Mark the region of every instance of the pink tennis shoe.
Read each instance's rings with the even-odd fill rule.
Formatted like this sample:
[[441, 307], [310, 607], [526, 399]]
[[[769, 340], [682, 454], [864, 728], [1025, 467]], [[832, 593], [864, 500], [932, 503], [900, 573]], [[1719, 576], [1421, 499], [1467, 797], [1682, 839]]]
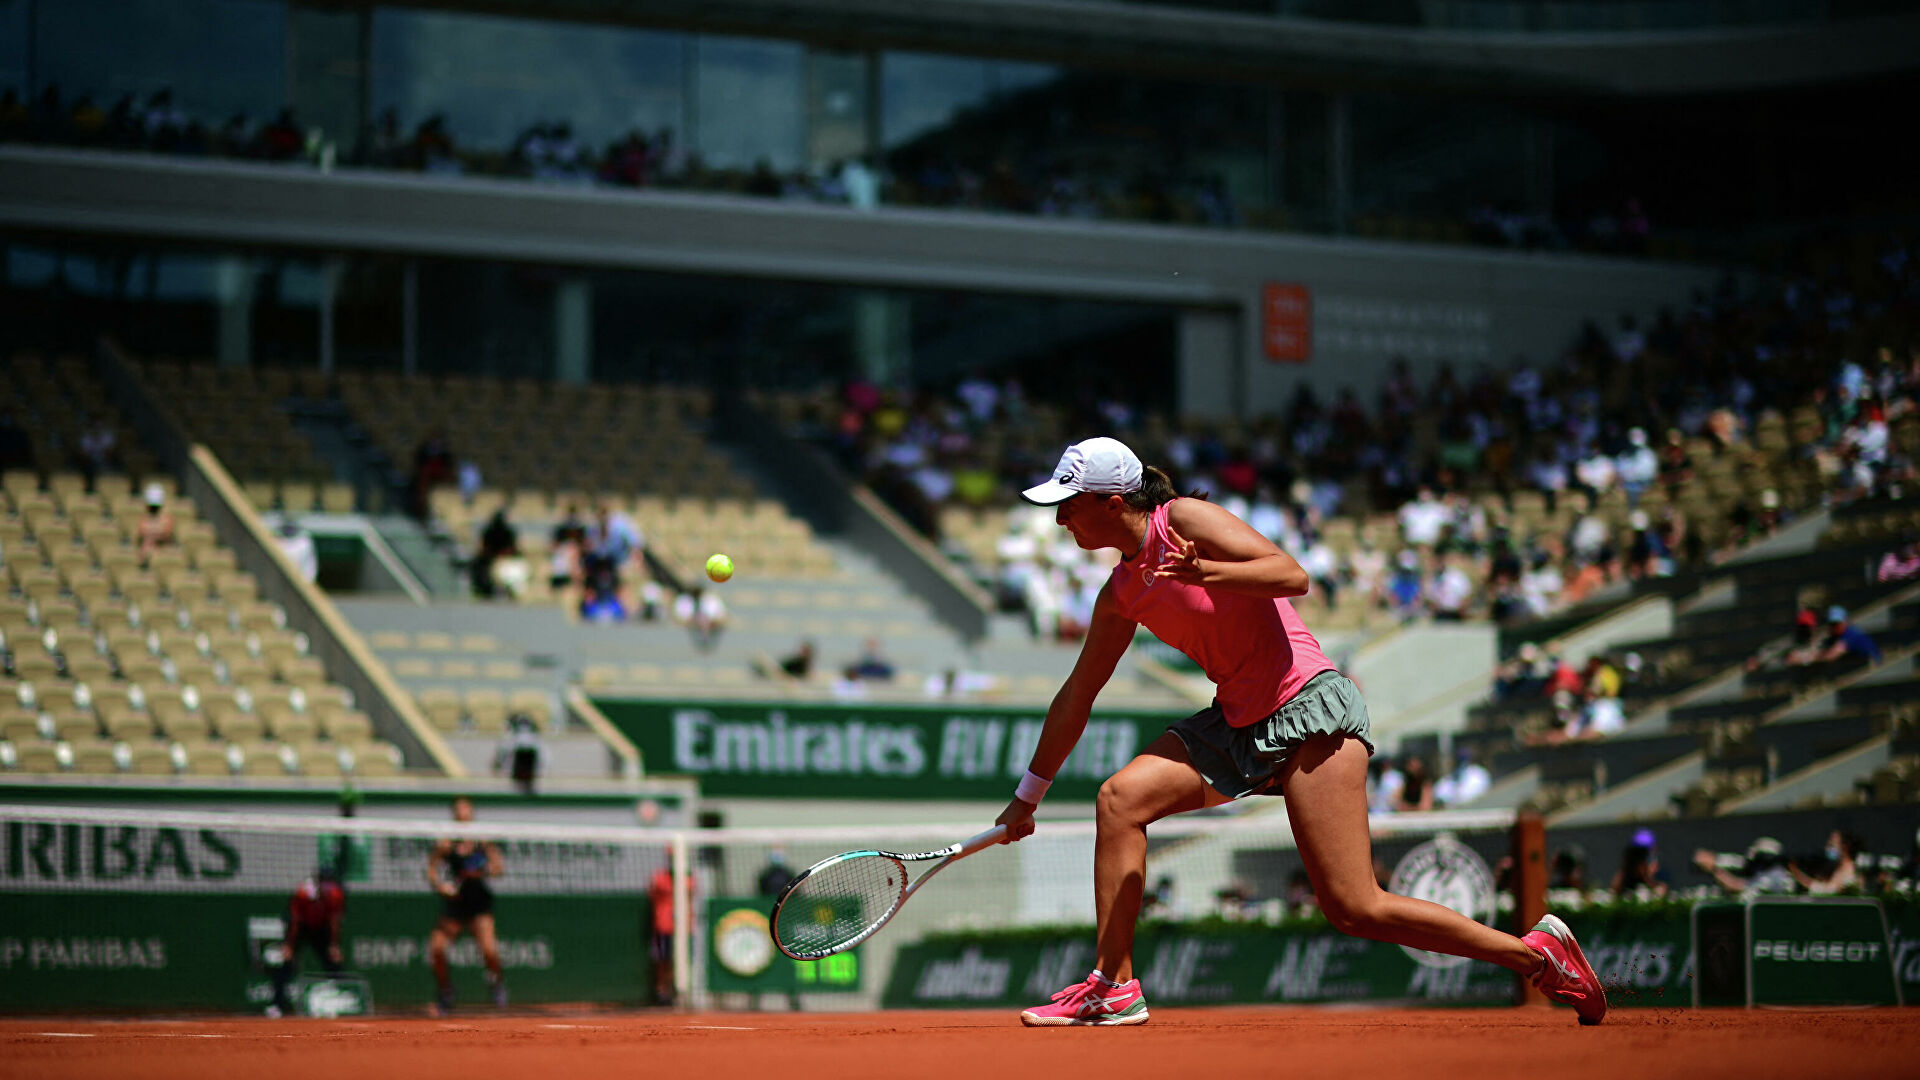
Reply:
[[1026, 1026], [1119, 1026], [1146, 1023], [1149, 1013], [1139, 980], [1134, 978], [1115, 986], [1095, 971], [1084, 982], [1072, 985], [1054, 994], [1049, 1004], [1026, 1010], [1020, 1016]]
[[1533, 976], [1534, 984], [1551, 999], [1574, 1007], [1581, 1025], [1598, 1025], [1609, 1010], [1604, 989], [1570, 929], [1556, 916], [1549, 914], [1543, 917], [1532, 930], [1522, 937], [1522, 941], [1545, 958], [1540, 971]]

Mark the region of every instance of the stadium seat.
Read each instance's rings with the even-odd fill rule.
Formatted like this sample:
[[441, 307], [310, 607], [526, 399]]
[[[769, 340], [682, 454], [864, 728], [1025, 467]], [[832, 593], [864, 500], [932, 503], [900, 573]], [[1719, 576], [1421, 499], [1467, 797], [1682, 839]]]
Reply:
[[118, 706], [111, 706], [98, 713], [108, 736], [114, 739], [132, 742], [152, 738], [156, 727], [151, 716], [145, 713], [137, 712], [123, 704]]
[[508, 712], [528, 715], [543, 731], [551, 724], [552, 716], [551, 696], [547, 691], [535, 689], [514, 690], [508, 697]]
[[273, 711], [264, 714], [268, 732], [275, 738], [285, 742], [298, 744], [311, 741], [317, 734], [317, 724], [312, 716], [296, 712], [287, 707], [275, 706]]
[[121, 771], [120, 761], [114, 743], [97, 740], [75, 741], [71, 744], [72, 768], [75, 772], [91, 774], [111, 774]]
[[463, 716], [463, 708], [457, 691], [446, 688], [433, 688], [418, 693], [418, 703], [430, 722], [438, 731], [449, 732], [458, 730]]
[[58, 660], [36, 644], [16, 651], [14, 659], [14, 672], [16, 677], [23, 681], [37, 683], [50, 682], [58, 677], [59, 669]]
[[310, 687], [326, 683], [327, 678], [323, 663], [318, 658], [309, 656], [293, 656], [282, 661], [278, 668], [278, 677], [291, 686]]
[[467, 692], [465, 700], [465, 708], [476, 732], [485, 735], [498, 735], [506, 730], [507, 700], [499, 690], [481, 689]]
[[219, 682], [212, 661], [196, 656], [184, 658], [169, 656], [175, 672], [173, 681], [182, 686], [191, 686], [204, 690], [218, 686]]
[[121, 676], [128, 681], [145, 686], [166, 684], [165, 667], [161, 659], [144, 652], [130, 655], [115, 653]]
[[282, 483], [280, 489], [280, 497], [283, 508], [292, 513], [303, 513], [310, 512], [316, 504], [316, 491], [313, 483], [302, 481], [288, 481]]
[[284, 744], [271, 742], [249, 742], [240, 746], [240, 771], [242, 775], [262, 777], [287, 775], [288, 771]]
[[389, 744], [377, 742], [356, 747], [351, 751], [353, 764], [352, 773], [357, 777], [367, 778], [390, 777], [398, 774], [397, 750]]
[[265, 724], [258, 714], [241, 710], [236, 706], [231, 708], [223, 706], [211, 714], [214, 731], [224, 739], [237, 742], [245, 742], [260, 738], [265, 733]]
[[270, 682], [271, 673], [264, 661], [242, 653], [235, 655], [222, 653], [222, 660], [227, 668], [227, 682], [235, 687], [250, 687], [256, 684]]
[[211, 776], [227, 776], [234, 772], [228, 745], [216, 742], [182, 742], [182, 748], [185, 760], [184, 772], [192, 775]]
[[339, 483], [327, 483], [321, 488], [320, 501], [322, 510], [328, 513], [343, 514], [355, 512], [357, 501], [355, 491], [351, 485]]
[[62, 767], [59, 748], [55, 743], [44, 741], [35, 741], [15, 745], [16, 760], [15, 769], [20, 772], [33, 773], [53, 773], [61, 771]]
[[313, 777], [339, 777], [344, 773], [340, 759], [340, 749], [336, 746], [328, 744], [314, 744], [301, 748], [298, 759], [299, 771], [302, 775]]
[[39, 717], [23, 710], [9, 710], [0, 716], [0, 740], [19, 743], [41, 738], [45, 733]]
[[208, 547], [190, 552], [194, 567], [211, 578], [221, 574], [234, 572], [237, 567], [237, 557], [231, 549], [218, 547]]
[[327, 717], [323, 722], [326, 735], [335, 742], [351, 746], [369, 742], [374, 736], [371, 720], [366, 713], [358, 710], [340, 710]]
[[206, 738], [211, 733], [211, 724], [205, 712], [189, 709], [176, 698], [163, 701], [149, 700], [149, 711], [158, 726], [168, 737], [182, 741], [192, 741]]
[[89, 740], [99, 736], [100, 728], [96, 718], [89, 714], [70, 711], [64, 712], [48, 710], [52, 716], [54, 737], [61, 741]]
[[173, 775], [176, 771], [176, 762], [171, 744], [150, 742], [131, 745], [127, 772], [138, 775]]

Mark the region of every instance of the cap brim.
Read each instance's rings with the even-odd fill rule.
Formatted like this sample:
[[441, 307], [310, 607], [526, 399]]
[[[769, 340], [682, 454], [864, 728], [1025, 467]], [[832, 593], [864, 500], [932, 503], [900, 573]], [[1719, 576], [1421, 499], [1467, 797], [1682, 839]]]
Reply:
[[1081, 492], [1052, 479], [1041, 484], [1024, 490], [1021, 494], [1022, 499], [1032, 504], [1046, 506], [1056, 505]]

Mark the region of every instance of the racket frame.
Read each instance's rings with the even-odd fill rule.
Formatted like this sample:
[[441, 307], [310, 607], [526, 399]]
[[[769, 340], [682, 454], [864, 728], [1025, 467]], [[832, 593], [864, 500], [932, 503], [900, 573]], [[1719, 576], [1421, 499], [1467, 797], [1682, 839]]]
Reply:
[[[814, 961], [851, 950], [869, 939], [889, 922], [916, 891], [937, 873], [953, 862], [1004, 841], [1006, 833], [1005, 825], [995, 826], [967, 840], [938, 850], [916, 853], [902, 853], [876, 849], [855, 850], [826, 858], [808, 867], [787, 884], [773, 905], [769, 925], [769, 933], [780, 952], [795, 960]], [[887, 911], [851, 939], [828, 949], [804, 954], [793, 951], [781, 940], [780, 919], [786, 902], [808, 878], [834, 865], [857, 859], [874, 857], [892, 860], [900, 870], [902, 885], [897, 896]], [[936, 864], [911, 883], [907, 882], [906, 863], [939, 860]]]

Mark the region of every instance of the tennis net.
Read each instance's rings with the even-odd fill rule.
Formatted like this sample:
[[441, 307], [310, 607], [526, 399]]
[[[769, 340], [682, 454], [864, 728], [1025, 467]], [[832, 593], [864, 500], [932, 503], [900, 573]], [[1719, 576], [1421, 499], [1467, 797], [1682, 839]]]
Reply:
[[[343, 966], [364, 979], [382, 1008], [424, 1005], [433, 993], [425, 939], [443, 910], [426, 877], [437, 842], [465, 838], [497, 845], [504, 872], [491, 883], [503, 965], [514, 1002], [646, 1003], [669, 984], [683, 1003], [743, 1007], [853, 1008], [1004, 1005], [1042, 1000], [1093, 966], [1092, 822], [1044, 823], [1033, 837], [958, 861], [916, 894], [884, 930], [852, 953], [809, 964], [781, 957], [766, 932], [771, 899], [790, 876], [823, 857], [860, 848], [910, 852], [947, 846], [986, 824], [710, 830], [215, 813], [156, 809], [0, 806], [0, 899], [10, 914], [0, 936], [0, 1009], [86, 1008], [114, 1011], [255, 1008], [271, 997], [264, 948], [274, 940], [294, 886], [326, 866], [347, 889]], [[1233, 814], [1180, 816], [1152, 826], [1136, 965], [1160, 1002], [1398, 1000], [1498, 1002], [1512, 997], [1513, 979], [1498, 968], [1341, 937], [1318, 919], [1280, 802]], [[1520, 833], [1510, 810], [1377, 816], [1371, 823], [1382, 881], [1496, 925], [1510, 926], [1514, 884], [1501, 869]], [[483, 1001], [479, 948], [466, 936], [449, 953], [460, 1002]], [[692, 901], [655, 920], [674, 880], [690, 884]]]

